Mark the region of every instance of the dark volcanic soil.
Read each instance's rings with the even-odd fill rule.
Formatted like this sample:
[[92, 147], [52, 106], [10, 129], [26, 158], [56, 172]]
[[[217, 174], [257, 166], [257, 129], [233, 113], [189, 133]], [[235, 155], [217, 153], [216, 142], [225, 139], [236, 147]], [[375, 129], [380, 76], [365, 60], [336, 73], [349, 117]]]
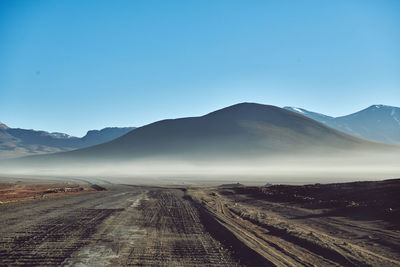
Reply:
[[324, 213], [318, 216], [333, 215], [351, 217], [362, 220], [367, 220], [382, 219], [393, 223], [393, 227], [400, 228], [400, 179], [393, 179], [382, 181], [355, 182], [349, 183], [323, 184], [316, 184], [300, 186], [279, 185], [266, 187], [234, 187], [235, 194], [245, 194], [251, 198], [276, 202], [282, 202], [299, 206], [309, 209], [327, 209]]
[[109, 190], [90, 194], [82, 194], [56, 198], [0, 205], [0, 266], [16, 265], [35, 266], [143, 266], [196, 266], [204, 264], [208, 266], [238, 266], [238, 261], [231, 256], [231, 252], [209, 234], [200, 221], [197, 209], [187, 200], [183, 199], [183, 192], [179, 190], [116, 185], [108, 186]]
[[222, 266], [400, 266], [400, 235], [398, 219], [399, 191], [400, 180], [324, 185], [251, 187], [236, 184], [219, 187], [203, 187], [169, 188], [121, 185], [107, 185], [107, 191], [98, 191], [94, 193], [65, 195], [57, 198], [43, 198], [25, 202], [17, 202], [0, 205], [0, 266]]
[[314, 265], [321, 266], [400, 266], [400, 250], [399, 211], [400, 179], [377, 182], [364, 182], [322, 185], [290, 186], [282, 185], [266, 187], [251, 187], [241, 186], [188, 189], [188, 194], [219, 221], [226, 228], [245, 244], [267, 260], [271, 265], [282, 266]]

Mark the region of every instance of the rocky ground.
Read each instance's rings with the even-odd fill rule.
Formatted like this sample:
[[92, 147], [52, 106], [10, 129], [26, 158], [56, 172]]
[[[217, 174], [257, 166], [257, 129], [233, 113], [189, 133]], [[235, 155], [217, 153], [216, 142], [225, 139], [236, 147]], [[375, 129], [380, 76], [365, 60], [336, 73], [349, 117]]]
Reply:
[[[21, 202], [11, 202], [0, 205], [0, 266], [217, 266], [400, 266], [400, 236], [398, 216], [399, 179], [380, 182], [355, 183], [323, 185], [250, 187], [234, 184], [217, 187], [169, 187], [118, 185], [109, 184], [98, 188], [88, 184], [94, 191], [60, 195], [54, 198], [43, 197]], [[55, 194], [63, 188], [58, 183]], [[75, 188], [86, 187], [80, 185]]]
[[196, 266], [200, 265], [215, 266], [236, 266], [241, 264], [233, 257], [231, 251], [208, 233], [200, 220], [198, 211], [189, 200], [184, 199], [182, 189], [162, 189], [156, 188], [114, 185], [108, 186], [108, 190], [89, 194], [81, 194], [49, 199], [44, 199], [0, 205], [0, 266], [32, 265], [41, 266], [150, 266]]
[[20, 182], [18, 183], [4, 182], [0, 184], [0, 205], [14, 202], [27, 201], [37, 199], [42, 199], [62, 196], [80, 193], [84, 193], [100, 191], [105, 190], [102, 187], [94, 184], [89, 185], [75, 184], [69, 184], [57, 183], [49, 184], [45, 183], [41, 184], [24, 183]]
[[251, 248], [261, 257], [265, 260], [263, 264], [274, 266], [400, 266], [400, 240], [399, 207], [400, 180], [389, 180], [380, 182], [366, 182], [323, 185], [289, 186], [249, 187], [237, 185], [209, 188], [195, 188], [188, 190], [187, 194], [193, 199], [230, 232], [234, 234], [242, 243]]

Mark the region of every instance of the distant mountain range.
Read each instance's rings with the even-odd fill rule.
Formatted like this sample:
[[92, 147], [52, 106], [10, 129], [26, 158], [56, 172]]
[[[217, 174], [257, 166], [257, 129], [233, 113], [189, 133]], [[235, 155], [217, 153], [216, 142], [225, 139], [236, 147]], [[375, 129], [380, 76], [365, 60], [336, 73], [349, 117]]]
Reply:
[[364, 149], [376, 150], [387, 148], [383, 145], [369, 142], [338, 131], [316, 121], [285, 109], [273, 106], [251, 103], [242, 103], [215, 111], [203, 116], [159, 121], [136, 129], [110, 142], [86, 148], [48, 156], [41, 156], [37, 159], [55, 160], [59, 159], [62, 163], [66, 160], [73, 160], [81, 162], [85, 160], [116, 160], [154, 158], [210, 160], [217, 159], [248, 159], [271, 155], [309, 155], [315, 152], [319, 153], [331, 153]]
[[110, 141], [123, 135], [134, 129], [134, 127], [129, 127], [119, 128], [115, 127], [105, 128], [101, 130], [95, 130], [89, 131], [83, 138], [74, 137], [64, 133], [51, 133], [44, 131], [29, 130], [27, 129], [11, 128], [0, 122], [0, 158], [11, 158], [23, 156], [68, 151], [91, 146]]
[[364, 139], [391, 144], [400, 144], [400, 108], [379, 105], [375, 105], [356, 113], [346, 116], [335, 118], [300, 108], [290, 107], [281, 108], [273, 106], [253, 103], [242, 103], [215, 111], [203, 116], [159, 121], [136, 129], [132, 127], [120, 128], [107, 128], [97, 131], [90, 131], [82, 138], [73, 137], [63, 133], [51, 133], [40, 131], [10, 128], [0, 122], [0, 158], [7, 158], [56, 152], [66, 152], [51, 155], [51, 158], [119, 159], [129, 159], [151, 157], [207, 158], [220, 157], [244, 157], [251, 156], [305, 153], [311, 151], [323, 151], [328, 153], [356, 149], [373, 149], [388, 148], [383, 145], [370, 142]]
[[400, 108], [391, 106], [379, 105], [373, 105], [361, 111], [346, 116], [338, 117], [332, 117], [300, 108], [294, 107], [284, 107], [284, 108], [315, 120], [335, 129], [363, 139], [390, 144], [400, 144]]

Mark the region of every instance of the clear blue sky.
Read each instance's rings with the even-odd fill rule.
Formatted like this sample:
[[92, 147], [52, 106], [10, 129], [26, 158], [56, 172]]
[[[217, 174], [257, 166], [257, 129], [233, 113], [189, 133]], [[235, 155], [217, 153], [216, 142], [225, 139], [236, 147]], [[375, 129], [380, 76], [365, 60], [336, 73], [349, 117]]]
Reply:
[[64, 132], [80, 136], [90, 129], [97, 129], [109, 126], [140, 126], [160, 119], [199, 115], [235, 103], [247, 101], [284, 106], [297, 106], [335, 116], [348, 114], [373, 104], [400, 105], [400, 0], [355, 1], [349, 0], [321, 1], [298, 0], [228, 1], [211, 0], [153, 1], [149, 0], [103, 1], [0, 0], [0, 121], [13, 127], [30, 128]]

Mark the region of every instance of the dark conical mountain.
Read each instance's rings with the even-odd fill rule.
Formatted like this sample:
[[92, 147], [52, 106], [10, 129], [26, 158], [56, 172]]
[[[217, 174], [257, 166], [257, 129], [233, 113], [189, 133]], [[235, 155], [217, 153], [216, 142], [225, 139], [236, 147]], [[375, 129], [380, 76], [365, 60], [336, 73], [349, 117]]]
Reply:
[[204, 158], [221, 157], [233, 157], [269, 155], [284, 153], [304, 153], [308, 151], [321, 151], [330, 152], [361, 148], [379, 147], [379, 145], [365, 141], [335, 130], [315, 121], [290, 111], [274, 106], [249, 103], [242, 103], [221, 109], [203, 116], [159, 121], [136, 129], [123, 136], [105, 144], [51, 156], [53, 158], [122, 159], [152, 157]]

